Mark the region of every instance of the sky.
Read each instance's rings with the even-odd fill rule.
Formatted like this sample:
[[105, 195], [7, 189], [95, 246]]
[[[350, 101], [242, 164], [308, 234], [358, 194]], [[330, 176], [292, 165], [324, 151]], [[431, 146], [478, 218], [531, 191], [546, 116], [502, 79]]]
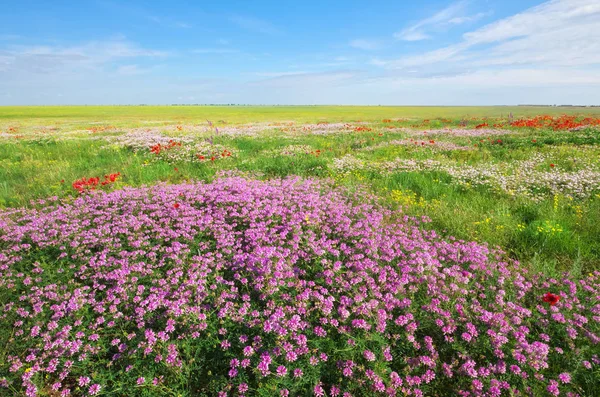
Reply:
[[119, 0], [73, 1], [22, 0], [3, 7], [0, 16], [0, 105], [119, 104], [262, 104], [433, 105], [600, 104], [600, 0], [424, 0], [420, 1], [390, 0], [313, 0], [123, 1]]

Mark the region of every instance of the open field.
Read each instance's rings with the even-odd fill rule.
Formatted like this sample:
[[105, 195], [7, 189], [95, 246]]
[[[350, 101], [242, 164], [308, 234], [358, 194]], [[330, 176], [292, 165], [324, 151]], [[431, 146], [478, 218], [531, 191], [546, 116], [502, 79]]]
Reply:
[[0, 108], [0, 342], [0, 393], [56, 396], [68, 389], [74, 395], [239, 395], [341, 395], [450, 395], [480, 396], [521, 395], [596, 395], [600, 373], [600, 108], [512, 107], [8, 107]]
[[525, 106], [472, 107], [406, 106], [402, 107], [380, 106], [3, 106], [0, 112], [0, 119], [7, 123], [12, 122], [27, 124], [38, 123], [44, 124], [78, 123], [87, 124], [95, 122], [107, 122], [118, 125], [127, 123], [137, 125], [140, 121], [149, 122], [166, 122], [173, 123], [187, 121], [196, 122], [208, 119], [215, 121], [224, 120], [230, 123], [244, 123], [266, 121], [285, 121], [308, 122], [331, 121], [378, 121], [385, 118], [394, 118], [407, 117], [421, 119], [442, 117], [455, 119], [475, 117], [500, 117], [507, 116], [511, 113], [518, 117], [524, 117], [545, 114], [557, 116], [564, 114], [587, 115], [600, 115], [600, 107], [547, 107]]

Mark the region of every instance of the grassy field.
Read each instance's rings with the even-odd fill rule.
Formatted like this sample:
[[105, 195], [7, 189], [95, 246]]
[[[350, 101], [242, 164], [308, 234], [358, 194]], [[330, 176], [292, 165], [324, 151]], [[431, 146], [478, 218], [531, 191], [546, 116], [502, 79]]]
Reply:
[[[0, 107], [0, 301], [7, 302], [0, 326], [0, 382], [13, 396], [37, 386], [44, 397], [68, 387], [75, 395], [215, 395], [217, 390], [228, 390], [233, 395], [272, 395], [283, 389], [301, 395], [321, 384], [363, 395], [364, 382], [379, 391], [378, 375], [395, 388], [398, 374], [431, 377], [430, 373], [399, 358], [428, 355], [415, 340], [440, 347], [439, 353], [429, 346], [437, 379], [421, 382], [425, 395], [442, 396], [446, 390], [480, 390], [462, 362], [467, 351], [481, 366], [516, 363], [530, 373], [527, 379], [514, 372], [497, 376], [516, 390], [531, 388], [533, 395], [544, 395], [558, 378], [567, 391], [590, 397], [600, 376], [593, 342], [598, 329], [597, 293], [600, 271], [600, 109], [515, 107], [89, 107]], [[532, 330], [528, 341], [548, 342], [556, 351], [533, 354], [520, 336], [482, 313], [496, 313], [505, 320]], [[301, 325], [277, 326], [275, 306], [317, 328], [307, 332], [313, 358], [298, 341]], [[75, 339], [86, 346], [76, 362], [51, 340], [69, 339], [58, 325], [80, 330]], [[53, 359], [72, 366], [62, 384], [55, 379]], [[403, 270], [406, 287], [392, 275], [394, 267], [372, 267], [383, 260]], [[279, 358], [290, 342], [299, 349], [300, 360]], [[413, 313], [418, 332], [403, 329], [403, 313]], [[357, 383], [339, 372], [353, 362]], [[346, 305], [356, 322], [344, 326]], [[238, 359], [246, 357], [252, 366], [245, 373]], [[488, 329], [510, 338], [510, 343], [500, 342]], [[495, 379], [483, 378], [486, 388], [496, 388]], [[286, 376], [297, 365], [303, 375]], [[263, 363], [270, 353], [278, 366]], [[326, 295], [339, 308], [331, 312]], [[277, 264], [274, 271], [264, 269], [265, 263]], [[394, 294], [408, 299], [408, 303], [390, 298]], [[277, 337], [263, 323], [279, 329]], [[511, 357], [522, 350], [527, 358]], [[556, 352], [569, 351], [568, 360]], [[200, 277], [203, 284], [187, 283]], [[346, 273], [337, 273], [347, 263]]]
[[[335, 160], [350, 155], [374, 164], [393, 159], [435, 160], [449, 166], [470, 167], [509, 166], [538, 154], [544, 157], [539, 166], [542, 171], [557, 171], [559, 167], [567, 172], [597, 167], [600, 137], [596, 131], [563, 132], [545, 128], [513, 129], [510, 134], [501, 137], [501, 144], [488, 140], [495, 135], [457, 136], [442, 133], [431, 137], [439, 145], [447, 142], [456, 146], [440, 150], [385, 143], [410, 139], [430, 141], [402, 128], [418, 131], [464, 126], [471, 128], [481, 123], [504, 123], [510, 115], [516, 120], [541, 113], [560, 114], [570, 112], [592, 116], [600, 110], [595, 108], [473, 107], [165, 107], [145, 106], [91, 107], [13, 107], [0, 109], [0, 121], [6, 137], [0, 144], [0, 205], [10, 207], [26, 205], [30, 200], [55, 195], [62, 197], [76, 195], [71, 185], [77, 179], [121, 172], [117, 186], [137, 186], [159, 182], [177, 183], [186, 180], [211, 180], [221, 170], [240, 170], [259, 173], [267, 178], [297, 175], [308, 177], [332, 177], [343, 185], [366, 184], [389, 203], [403, 206], [407, 213], [427, 215], [432, 218], [434, 227], [456, 237], [498, 245], [520, 260], [545, 269], [592, 269], [600, 267], [600, 226], [594, 214], [600, 213], [600, 205], [596, 192], [584, 200], [574, 199], [568, 194], [545, 194], [539, 199], [497, 190], [497, 186], [481, 186], [459, 183], [446, 172], [438, 170], [382, 173], [375, 170], [344, 170], [332, 168]], [[171, 137], [186, 136], [200, 141], [212, 135], [214, 143], [235, 150], [236, 155], [224, 161], [156, 161], [156, 156], [148, 150], [134, 152], [129, 148], [112, 144], [106, 140], [137, 128], [150, 129], [156, 133], [164, 129]], [[249, 123], [283, 122], [293, 124], [328, 122], [354, 123], [349, 132], [318, 135], [300, 131], [286, 132], [290, 125], [275, 125], [265, 132], [237, 133], [235, 127]], [[321, 151], [318, 156], [303, 153], [285, 154], [285, 147], [305, 147], [307, 152]], [[208, 119], [218, 128], [233, 128], [234, 132], [219, 134], [208, 126]], [[369, 123], [365, 131], [353, 131], [364, 122]], [[559, 225], [560, 231], [552, 232], [552, 225]], [[391, 123], [381, 123], [384, 119], [395, 120]], [[550, 163], [557, 164], [557, 169], [550, 169]], [[524, 179], [515, 183], [529, 183]]]
[[571, 114], [600, 115], [600, 108], [511, 106], [484, 107], [403, 107], [377, 106], [56, 106], [16, 107], [0, 107], [0, 119], [4, 123], [15, 123], [28, 125], [37, 124], [41, 125], [71, 123], [84, 125], [89, 123], [102, 122], [118, 125], [127, 124], [137, 124], [141, 121], [148, 122], [154, 121], [175, 123], [180, 122], [196, 122], [208, 119], [215, 121], [223, 120], [232, 123], [243, 123], [263, 121], [288, 121], [307, 122], [330, 121], [378, 121], [385, 118], [408, 118], [423, 119], [443, 117], [455, 119], [464, 118], [503, 117], [512, 113], [516, 118], [544, 114], [554, 115]]

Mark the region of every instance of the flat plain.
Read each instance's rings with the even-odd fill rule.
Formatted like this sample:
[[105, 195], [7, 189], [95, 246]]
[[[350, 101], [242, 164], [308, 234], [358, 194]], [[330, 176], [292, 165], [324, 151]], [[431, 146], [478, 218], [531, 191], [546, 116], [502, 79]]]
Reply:
[[0, 107], [0, 296], [3, 307], [0, 331], [0, 381], [9, 394], [72, 395], [91, 394], [120, 395], [325, 395], [442, 395], [449, 390], [458, 395], [555, 395], [594, 395], [600, 377], [597, 345], [600, 339], [600, 108], [557, 107], [115, 106]]

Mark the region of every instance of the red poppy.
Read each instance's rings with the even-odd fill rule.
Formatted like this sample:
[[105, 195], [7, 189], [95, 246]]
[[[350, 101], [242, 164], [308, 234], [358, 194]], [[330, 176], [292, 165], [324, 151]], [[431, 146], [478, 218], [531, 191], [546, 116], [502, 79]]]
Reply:
[[553, 164], [550, 164], [550, 167], [553, 168], [555, 167], [555, 164], [551, 163]]
[[174, 205], [173, 203], [173, 208], [175, 208], [175, 209], [179, 208], [180, 204], [179, 203], [175, 203]]
[[543, 297], [543, 301], [548, 303], [551, 305], [549, 306], [554, 306], [560, 300], [560, 296], [547, 292]]

